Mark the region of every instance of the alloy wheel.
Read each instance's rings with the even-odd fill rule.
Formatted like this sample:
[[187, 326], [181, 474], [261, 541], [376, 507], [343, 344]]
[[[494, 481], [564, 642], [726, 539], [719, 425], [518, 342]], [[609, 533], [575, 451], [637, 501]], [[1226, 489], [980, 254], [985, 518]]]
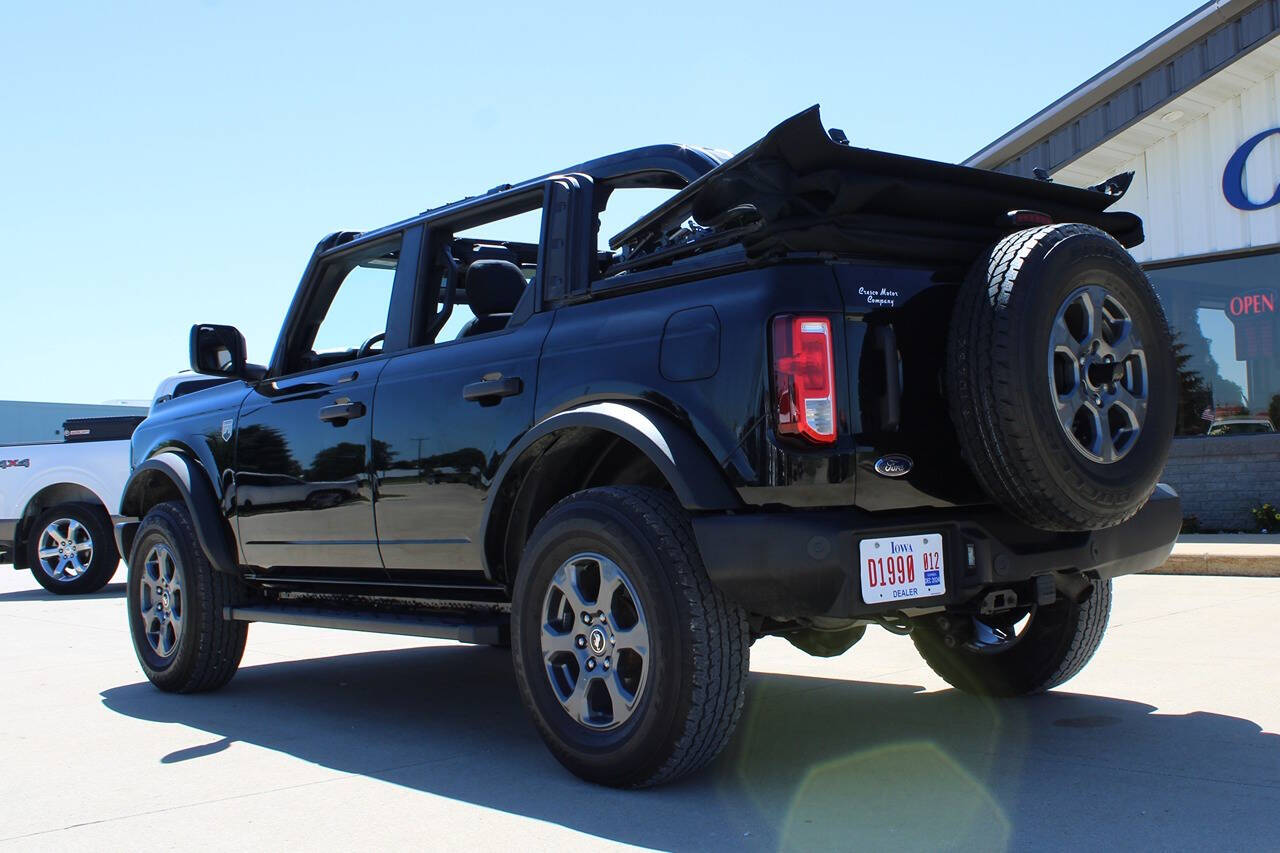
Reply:
[[1033, 605], [1026, 608], [1020, 608], [996, 614], [972, 617], [971, 634], [964, 647], [970, 651], [982, 654], [995, 654], [1005, 652], [1024, 638], [1028, 633], [1037, 608]]
[[70, 518], [59, 518], [49, 523], [41, 533], [38, 544], [37, 559], [41, 569], [49, 577], [59, 582], [64, 583], [76, 580], [87, 572], [92, 561], [94, 545], [90, 531], [77, 520]]
[[139, 588], [140, 612], [145, 636], [151, 649], [162, 658], [171, 657], [177, 648], [182, 635], [185, 612], [185, 601], [181, 568], [173, 553], [166, 545], [157, 543], [150, 548], [144, 560]]
[[594, 730], [611, 730], [625, 723], [637, 709], [647, 680], [650, 658], [649, 627], [635, 587], [616, 562], [598, 553], [584, 552], [567, 559], [553, 575], [542, 605], [541, 648], [547, 677], [559, 702], [572, 719]]
[[1136, 444], [1148, 411], [1148, 376], [1146, 355], [1128, 310], [1116, 295], [1101, 285], [1091, 284], [1074, 290], [1061, 304], [1053, 321], [1048, 348], [1048, 375], [1050, 395], [1060, 426], [1076, 450], [1092, 462], [1109, 465], [1123, 459]]

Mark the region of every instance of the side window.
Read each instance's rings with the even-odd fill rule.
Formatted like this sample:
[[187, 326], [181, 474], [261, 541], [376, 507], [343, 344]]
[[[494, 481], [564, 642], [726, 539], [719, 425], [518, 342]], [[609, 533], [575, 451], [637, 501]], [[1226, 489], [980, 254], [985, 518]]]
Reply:
[[597, 240], [597, 251], [608, 251], [609, 240], [646, 214], [676, 194], [677, 190], [657, 187], [624, 187], [615, 189], [609, 194], [606, 205], [598, 214], [599, 226]]
[[295, 338], [290, 357], [290, 372], [339, 363], [380, 351], [378, 336], [385, 334], [391, 297], [400, 251], [400, 237], [384, 242], [341, 255], [328, 262], [319, 274], [319, 285]]
[[1179, 411], [1176, 429], [1178, 435], [1222, 436], [1272, 434], [1280, 430], [1280, 296], [1275, 283], [1280, 280], [1280, 253], [1275, 252], [1150, 269], [1147, 273], [1162, 303], [1174, 336], [1173, 349], [1179, 375]]
[[[486, 217], [484, 213], [475, 214], [452, 229], [433, 226], [430, 266], [425, 278], [426, 286], [435, 292], [435, 311], [420, 334], [418, 343], [441, 343], [499, 331], [506, 328], [521, 301], [531, 297], [537, 269], [542, 220], [542, 192], [503, 205]], [[447, 251], [456, 263], [456, 279], [452, 305], [448, 300], [449, 266], [444, 256]]]
[[608, 195], [605, 206], [597, 215], [598, 225], [596, 244], [599, 274], [606, 275], [614, 257], [609, 247], [610, 239], [674, 195], [678, 190], [658, 187], [620, 187], [612, 190]]

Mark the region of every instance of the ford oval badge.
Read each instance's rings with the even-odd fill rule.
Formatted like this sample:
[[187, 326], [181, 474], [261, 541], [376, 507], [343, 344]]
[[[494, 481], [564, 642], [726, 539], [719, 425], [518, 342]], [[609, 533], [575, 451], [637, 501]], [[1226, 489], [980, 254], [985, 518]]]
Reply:
[[880, 458], [875, 462], [874, 469], [880, 475], [888, 477], [900, 477], [905, 475], [913, 469], [913, 460], [908, 456], [901, 454], [890, 454]]

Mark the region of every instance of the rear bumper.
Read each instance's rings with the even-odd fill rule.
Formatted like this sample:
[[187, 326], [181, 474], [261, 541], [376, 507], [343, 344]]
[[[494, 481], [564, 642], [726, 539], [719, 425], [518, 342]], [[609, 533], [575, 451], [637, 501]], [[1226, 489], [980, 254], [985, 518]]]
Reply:
[[[1029, 586], [1038, 575], [1087, 573], [1103, 580], [1160, 566], [1171, 552], [1182, 522], [1180, 501], [1173, 489], [1161, 484], [1140, 512], [1120, 526], [1092, 532], [1050, 533], [1030, 528], [997, 509], [924, 510], [887, 519], [854, 510], [831, 510], [704, 516], [693, 519], [694, 532], [711, 580], [724, 594], [751, 613], [777, 618], [819, 615], [840, 618], [873, 618], [890, 613], [915, 613], [972, 602], [988, 590]], [[903, 602], [864, 603], [857, 554], [860, 539], [939, 531], [942, 535], [947, 594]]]

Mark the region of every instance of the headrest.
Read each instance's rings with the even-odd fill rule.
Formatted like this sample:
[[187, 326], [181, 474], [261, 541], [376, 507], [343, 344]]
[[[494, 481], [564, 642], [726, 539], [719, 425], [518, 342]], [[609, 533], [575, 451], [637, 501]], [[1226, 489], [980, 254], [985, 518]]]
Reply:
[[470, 247], [469, 254], [462, 256], [473, 262], [479, 260], [506, 260], [518, 264], [518, 258], [516, 252], [508, 247], [497, 245], [477, 244]]
[[466, 271], [465, 286], [467, 300], [473, 314], [478, 317], [496, 314], [509, 314], [513, 312], [526, 287], [526, 281], [519, 267], [510, 261], [500, 260], [480, 260], [472, 262]]

